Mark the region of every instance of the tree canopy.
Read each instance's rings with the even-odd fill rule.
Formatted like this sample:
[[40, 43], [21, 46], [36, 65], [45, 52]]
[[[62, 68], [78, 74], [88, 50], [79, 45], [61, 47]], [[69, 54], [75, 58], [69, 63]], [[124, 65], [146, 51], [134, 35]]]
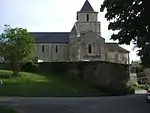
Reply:
[[22, 64], [32, 60], [32, 59], [34, 56], [34, 38], [28, 33], [26, 29], [20, 28], [11, 28], [11, 26], [9, 25], [5, 25], [5, 27], [4, 31], [0, 36], [0, 56], [2, 60], [3, 58], [4, 62], [11, 62], [13, 67], [13, 72], [16, 74], [20, 71], [21, 65]]
[[105, 17], [109, 22], [109, 24], [108, 29], [111, 30], [115, 31], [116, 30], [119, 32], [117, 33], [112, 35], [111, 38], [111, 39], [120, 41], [119, 42], [119, 44], [125, 44], [129, 45], [132, 41], [135, 45], [135, 46], [139, 48], [138, 50], [138, 54], [141, 58], [142, 62], [145, 66], [150, 67], [150, 34], [149, 30], [150, 26], [150, 20], [149, 11], [150, 9], [148, 0], [104, 0], [103, 4], [101, 6], [100, 12], [101, 10], [101, 12], [105, 10], [106, 8], [107, 12], [105, 15]]

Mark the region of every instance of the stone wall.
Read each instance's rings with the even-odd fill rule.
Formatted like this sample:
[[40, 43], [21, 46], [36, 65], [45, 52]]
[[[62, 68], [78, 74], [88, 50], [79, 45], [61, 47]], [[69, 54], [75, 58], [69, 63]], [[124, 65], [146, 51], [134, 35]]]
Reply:
[[[129, 69], [128, 65], [124, 65], [112, 63], [102, 62], [104, 61], [100, 61], [98, 62], [94, 61], [92, 62], [59, 62], [47, 63], [43, 63], [39, 64], [38, 71], [41, 72], [46, 72], [53, 73], [62, 74], [69, 78], [74, 79], [81, 79], [85, 81], [94, 86], [99, 87], [105, 87], [109, 86], [116, 87], [121, 87], [125, 86], [130, 78], [128, 69]], [[48, 68], [45, 68], [46, 67]]]
[[143, 71], [147, 78], [149, 83], [150, 83], [150, 68], [145, 68], [144, 71]]
[[136, 85], [138, 82], [137, 78], [137, 74], [135, 73], [130, 73], [130, 79], [131, 85]]
[[[126, 85], [129, 79], [130, 81], [129, 70], [128, 72], [129, 68], [128, 65], [124, 65], [120, 64], [111, 63], [100, 61], [95, 61], [89, 62], [59, 62], [43, 63], [39, 63], [37, 68], [31, 65], [28, 65], [23, 67], [22, 71], [41, 73], [45, 73], [49, 76], [52, 72], [52, 75], [66, 75], [64, 76], [73, 79], [79, 79], [84, 81], [94, 86], [99, 87], [110, 87], [118, 88], [126, 86]], [[1, 64], [0, 67], [2, 69], [11, 69], [11, 64]]]
[[117, 63], [124, 64], [129, 64], [129, 56], [128, 58], [129, 53], [123, 53], [116, 51], [111, 51], [107, 49], [106, 50], [106, 61]]
[[91, 84], [92, 85], [99, 87], [106, 87], [112, 85], [116, 86], [121, 85], [126, 85], [127, 81], [128, 83], [129, 77], [128, 67], [127, 65], [123, 65], [111, 63], [103, 62], [77, 62], [79, 63], [75, 63], [69, 64], [67, 74], [68, 76], [81, 78], [85, 81]]

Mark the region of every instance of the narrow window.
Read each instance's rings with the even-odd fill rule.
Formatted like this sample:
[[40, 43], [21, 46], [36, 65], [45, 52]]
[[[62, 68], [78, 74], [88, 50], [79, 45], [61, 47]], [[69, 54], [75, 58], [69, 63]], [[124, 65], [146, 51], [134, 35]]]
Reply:
[[88, 53], [91, 54], [92, 54], [92, 44], [88, 44]]
[[87, 21], [89, 21], [89, 14], [85, 15], [87, 16]]
[[77, 21], [78, 19], [78, 13], [77, 15]]
[[55, 50], [56, 53], [58, 53], [59, 49], [58, 45], [56, 45]]
[[42, 51], [44, 54], [44, 46], [42, 44]]

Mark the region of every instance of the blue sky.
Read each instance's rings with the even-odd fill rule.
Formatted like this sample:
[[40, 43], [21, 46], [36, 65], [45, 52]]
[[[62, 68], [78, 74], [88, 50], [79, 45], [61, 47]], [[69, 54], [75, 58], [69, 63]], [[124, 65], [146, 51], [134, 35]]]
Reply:
[[[0, 15], [1, 13], [0, 22], [0, 30], [2, 33], [4, 24], [8, 24], [12, 26], [13, 27], [19, 27], [26, 28], [28, 31], [33, 32], [37, 32], [41, 31], [46, 32], [66, 32], [70, 31], [73, 25], [76, 20], [76, 12], [80, 10], [83, 5], [85, 1], [86, 0], [1, 0], [0, 3]], [[95, 11], [98, 11], [99, 15], [98, 19], [101, 23], [101, 27], [102, 37], [104, 37], [105, 38], [107, 42], [113, 42], [109, 40], [110, 37], [113, 32], [112, 31], [108, 31], [108, 23], [104, 17], [105, 13], [105, 12], [99, 12], [101, 3], [102, 5], [103, 0], [89, 0]], [[136, 52], [131, 49], [133, 49], [133, 45], [129, 46], [123, 45], [122, 47], [127, 48], [125, 49], [130, 50], [130, 55], [132, 61], [134, 59], [137, 60], [140, 58], [136, 56]]]

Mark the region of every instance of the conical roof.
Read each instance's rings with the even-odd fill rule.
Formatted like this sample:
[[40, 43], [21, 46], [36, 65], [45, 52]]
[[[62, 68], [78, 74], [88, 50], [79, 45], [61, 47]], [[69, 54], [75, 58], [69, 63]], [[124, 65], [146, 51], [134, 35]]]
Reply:
[[92, 6], [91, 5], [88, 0], [86, 0], [81, 10], [79, 11], [82, 12], [94, 12], [94, 10]]

